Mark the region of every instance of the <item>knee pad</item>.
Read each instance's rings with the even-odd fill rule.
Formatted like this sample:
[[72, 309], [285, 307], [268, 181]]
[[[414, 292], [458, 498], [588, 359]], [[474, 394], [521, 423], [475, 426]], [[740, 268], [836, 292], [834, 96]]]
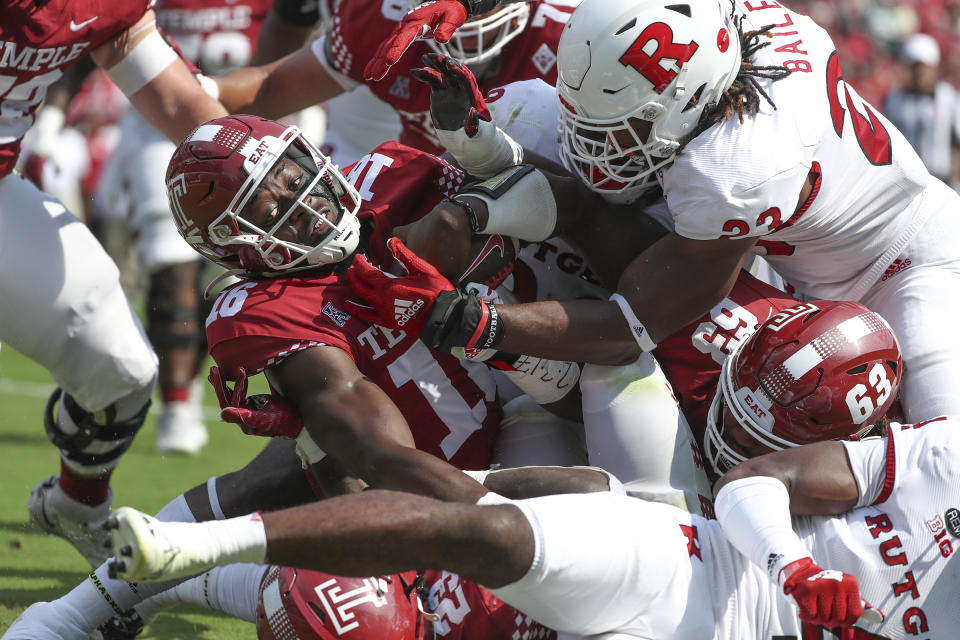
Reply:
[[149, 304], [147, 308], [147, 334], [154, 347], [160, 349], [183, 349], [197, 347], [204, 343], [199, 318], [199, 307], [179, 307], [157, 304]]
[[128, 408], [130, 399], [136, 401], [132, 396], [117, 401], [101, 411], [92, 413], [80, 407], [70, 395], [57, 388], [50, 396], [45, 409], [44, 424], [48, 439], [59, 448], [65, 460], [73, 466], [80, 468], [98, 467], [105, 471], [115, 466], [118, 459], [131, 445], [134, 436], [144, 423], [150, 404], [149, 395], [132, 413]]

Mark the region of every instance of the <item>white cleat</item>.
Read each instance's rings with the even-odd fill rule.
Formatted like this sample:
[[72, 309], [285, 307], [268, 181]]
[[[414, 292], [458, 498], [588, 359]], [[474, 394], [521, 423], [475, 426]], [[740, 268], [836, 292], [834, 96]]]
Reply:
[[97, 567], [109, 557], [110, 553], [106, 546], [110, 536], [102, 529], [102, 525], [109, 515], [113, 496], [111, 491], [103, 505], [89, 506], [75, 500], [66, 494], [59, 485], [58, 476], [52, 476], [32, 489], [27, 501], [27, 506], [31, 523], [45, 532], [65, 539], [75, 547], [93, 567]]
[[87, 631], [63, 614], [53, 602], [37, 602], [26, 609], [12, 624], [3, 635], [1, 640], [81, 640], [87, 636]]
[[215, 566], [215, 562], [197, 550], [195, 525], [177, 522], [162, 522], [146, 514], [129, 507], [122, 507], [114, 511], [104, 526], [109, 533], [116, 556], [108, 566], [110, 576], [131, 582], [160, 581], [195, 575]]
[[164, 404], [157, 422], [157, 433], [155, 447], [158, 454], [172, 453], [193, 455], [197, 454], [208, 441], [208, 433], [202, 418], [202, 411], [193, 401], [185, 402], [172, 402]]

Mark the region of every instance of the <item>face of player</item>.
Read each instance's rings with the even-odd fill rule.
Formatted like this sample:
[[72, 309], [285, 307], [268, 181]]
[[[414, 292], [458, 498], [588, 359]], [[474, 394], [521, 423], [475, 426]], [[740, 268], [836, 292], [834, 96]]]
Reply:
[[771, 448], [758, 441], [743, 428], [724, 403], [723, 408], [721, 436], [726, 444], [736, 452], [748, 459], [761, 455], [772, 452]]
[[336, 224], [340, 215], [340, 209], [330, 191], [322, 181], [318, 181], [310, 188], [316, 174], [308, 171], [300, 164], [287, 156], [282, 156], [260, 184], [240, 213], [240, 217], [280, 240], [310, 247], [317, 246], [334, 230], [332, 224]]

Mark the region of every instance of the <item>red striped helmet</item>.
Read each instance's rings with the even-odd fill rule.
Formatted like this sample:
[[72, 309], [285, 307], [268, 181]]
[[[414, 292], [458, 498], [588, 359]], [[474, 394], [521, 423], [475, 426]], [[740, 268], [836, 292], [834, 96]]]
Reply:
[[[770, 318], [723, 363], [717, 391], [709, 412], [704, 449], [716, 472], [721, 473], [750, 456], [733, 436], [737, 426], [748, 435], [752, 445], [760, 444], [775, 450], [821, 441], [850, 438], [882, 419], [895, 400], [902, 375], [902, 358], [898, 342], [891, 328], [879, 314], [856, 302], [815, 301], [788, 308]], [[736, 424], [724, 424], [725, 408]]]

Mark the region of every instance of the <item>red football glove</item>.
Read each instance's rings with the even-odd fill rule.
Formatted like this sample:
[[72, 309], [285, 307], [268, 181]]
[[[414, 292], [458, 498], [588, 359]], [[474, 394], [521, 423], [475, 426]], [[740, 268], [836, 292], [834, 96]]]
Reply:
[[824, 570], [809, 558], [803, 558], [788, 564], [781, 569], [781, 575], [784, 594], [792, 596], [797, 604], [801, 620], [829, 628], [850, 627], [862, 616], [868, 622], [883, 621], [882, 612], [871, 607], [860, 595], [858, 581], [854, 576], [833, 570]]
[[457, 0], [434, 0], [418, 6], [408, 12], [386, 40], [382, 42], [374, 55], [365, 67], [364, 76], [366, 80], [381, 80], [417, 38], [431, 37], [439, 43], [448, 42], [455, 30], [467, 20], [468, 14], [465, 4]]
[[431, 86], [430, 112], [434, 123], [439, 130], [454, 131], [464, 128], [468, 136], [473, 137], [477, 133], [480, 119], [491, 121], [491, 115], [473, 73], [464, 65], [454, 58], [436, 53], [430, 53], [422, 57], [424, 67], [411, 69], [411, 74], [418, 80]]
[[365, 321], [414, 334], [420, 333], [437, 298], [442, 292], [455, 289], [448, 279], [438, 272], [433, 266], [416, 255], [398, 237], [388, 239], [387, 246], [408, 275], [396, 277], [390, 275], [371, 265], [365, 255], [359, 254], [348, 269], [347, 274], [354, 293], [366, 300], [372, 307], [364, 307], [350, 301], [346, 303], [352, 312]]
[[455, 347], [483, 350], [496, 347], [502, 340], [504, 329], [495, 306], [479, 299], [476, 295], [457, 289], [431, 265], [411, 252], [399, 238], [390, 238], [388, 245], [395, 258], [407, 272], [406, 276], [394, 277], [372, 266], [364, 255], [358, 255], [346, 273], [354, 292], [365, 299], [371, 306], [367, 307], [351, 301], [345, 302], [349, 309], [363, 320], [397, 330], [418, 334], [422, 341], [432, 348], [448, 351]]
[[288, 401], [279, 396], [268, 394], [262, 394], [246, 397], [248, 382], [246, 371], [242, 367], [232, 390], [228, 386], [219, 367], [213, 366], [210, 370], [208, 379], [214, 388], [221, 408], [221, 419], [226, 422], [237, 424], [245, 434], [270, 437], [275, 436], [296, 439], [303, 427], [303, 422], [296, 408]]

